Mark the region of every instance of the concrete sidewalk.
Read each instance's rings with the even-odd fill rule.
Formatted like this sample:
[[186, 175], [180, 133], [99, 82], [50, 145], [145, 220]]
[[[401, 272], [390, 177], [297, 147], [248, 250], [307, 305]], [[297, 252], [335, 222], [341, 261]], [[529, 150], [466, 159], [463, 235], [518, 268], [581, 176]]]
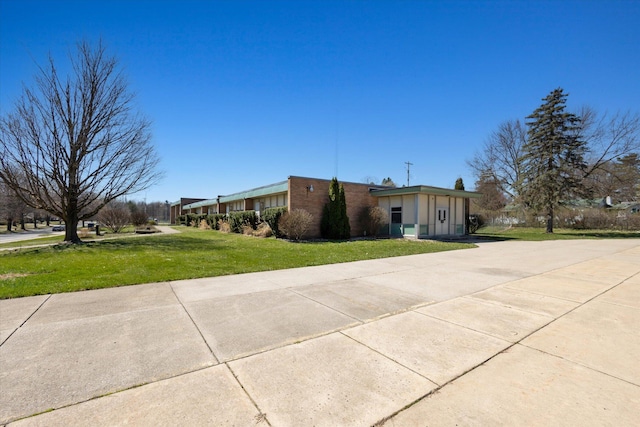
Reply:
[[224, 277], [155, 284], [0, 301], [0, 423], [13, 426], [214, 425], [326, 426], [383, 424], [387, 426], [432, 425], [637, 425], [640, 400], [640, 243], [638, 239], [483, 243], [476, 249]]

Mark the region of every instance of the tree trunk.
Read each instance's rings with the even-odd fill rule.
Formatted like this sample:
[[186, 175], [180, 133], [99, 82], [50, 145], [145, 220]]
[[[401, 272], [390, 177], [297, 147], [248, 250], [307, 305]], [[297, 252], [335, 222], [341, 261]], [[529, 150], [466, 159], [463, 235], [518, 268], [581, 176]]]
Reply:
[[550, 206], [548, 210], [547, 216], [546, 229], [546, 233], [553, 233], [553, 223], [554, 211], [552, 206]]
[[26, 231], [26, 227], [24, 215], [25, 214], [21, 215], [21, 220], [20, 222], [21, 226], [21, 230]]
[[12, 232], [13, 220], [13, 218], [8, 218], [7, 221], [7, 230], [8, 232]]
[[78, 237], [77, 230], [79, 221], [77, 211], [75, 206], [68, 206], [67, 211], [67, 215], [64, 219], [65, 223], [65, 237], [64, 241], [75, 244], [82, 243], [81, 239]]
[[81, 239], [78, 237], [77, 230], [78, 224], [79, 222], [76, 218], [75, 221], [65, 221], [65, 237], [64, 241], [67, 242], [76, 244], [78, 243], [82, 243]]

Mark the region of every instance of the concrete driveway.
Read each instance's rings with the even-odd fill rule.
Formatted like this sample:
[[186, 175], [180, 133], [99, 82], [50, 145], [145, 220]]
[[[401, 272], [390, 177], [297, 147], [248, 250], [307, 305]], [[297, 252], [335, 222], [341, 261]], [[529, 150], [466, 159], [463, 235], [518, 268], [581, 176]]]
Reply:
[[232, 276], [143, 285], [0, 301], [0, 422], [14, 426], [213, 425], [331, 426], [342, 425], [637, 425], [640, 388], [640, 239], [483, 243], [475, 249]]

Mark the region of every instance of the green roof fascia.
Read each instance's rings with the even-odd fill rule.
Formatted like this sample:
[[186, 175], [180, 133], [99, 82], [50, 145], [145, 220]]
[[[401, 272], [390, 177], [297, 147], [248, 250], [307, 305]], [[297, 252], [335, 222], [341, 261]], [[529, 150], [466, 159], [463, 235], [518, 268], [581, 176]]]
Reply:
[[226, 203], [234, 201], [247, 199], [251, 199], [262, 196], [283, 193], [288, 191], [288, 181], [284, 181], [278, 183], [256, 188], [242, 192], [236, 193], [230, 195], [224, 196], [220, 196], [219, 199], [220, 203]]
[[469, 198], [479, 198], [483, 195], [480, 193], [461, 190], [448, 189], [444, 188], [420, 185], [417, 186], [399, 187], [380, 190], [376, 189], [371, 190], [371, 194], [375, 196], [389, 196], [413, 194], [425, 194]]
[[204, 200], [199, 202], [195, 202], [190, 204], [183, 205], [183, 209], [192, 209], [201, 207], [206, 206], [217, 205], [218, 202], [217, 199], [207, 199], [209, 200]]

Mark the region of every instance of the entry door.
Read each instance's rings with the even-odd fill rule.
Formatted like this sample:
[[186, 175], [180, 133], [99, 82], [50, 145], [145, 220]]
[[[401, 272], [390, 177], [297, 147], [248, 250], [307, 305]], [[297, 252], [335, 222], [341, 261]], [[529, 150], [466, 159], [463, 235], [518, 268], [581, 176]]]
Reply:
[[402, 236], [402, 207], [391, 207], [391, 236]]
[[449, 208], [437, 208], [436, 229], [436, 235], [442, 235], [449, 234]]

